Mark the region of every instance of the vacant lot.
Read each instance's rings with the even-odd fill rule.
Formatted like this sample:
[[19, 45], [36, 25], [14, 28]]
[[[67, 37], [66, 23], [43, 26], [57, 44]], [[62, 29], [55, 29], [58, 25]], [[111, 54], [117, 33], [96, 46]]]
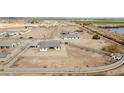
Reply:
[[[17, 61], [13, 67], [45, 67], [43, 68], [52, 67], [93, 67], [100, 66], [104, 65], [109, 64], [111, 63], [111, 59], [109, 57], [100, 55], [95, 53], [90, 52], [83, 50], [79, 50], [81, 49], [74, 48], [67, 46], [66, 46], [66, 52], [68, 53], [64, 53], [65, 51], [65, 50], [63, 50], [57, 51], [53, 50], [46, 52], [40, 52], [36, 53], [34, 52], [36, 55], [33, 56], [33, 54], [31, 55], [30, 53], [29, 56], [24, 56], [19, 59], [18, 62]], [[34, 50], [32, 50], [27, 51], [30, 52]], [[50, 53], [54, 54], [56, 55], [51, 55]], [[28, 55], [28, 54], [29, 53], [25, 54], [26, 55]]]
[[60, 37], [60, 32], [65, 31], [71, 31], [78, 30], [79, 28], [75, 26], [62, 26], [58, 27], [55, 26], [51, 27], [45, 27], [33, 28], [32, 31], [22, 36], [27, 37], [39, 38], [48, 39], [53, 39], [57, 38], [63, 42], [63, 43], [60, 50], [58, 51], [53, 49], [49, 50], [46, 52], [40, 52], [39, 49], [35, 48], [31, 48], [25, 53], [22, 56], [13, 66], [14, 67], [45, 67], [43, 68], [52, 67], [94, 67], [101, 66], [105, 65], [110, 64], [112, 63], [110, 58], [106, 56], [100, 55], [99, 54], [88, 51], [82, 50], [78, 48], [71, 47], [67, 45], [64, 44], [64, 42], [67, 42], [72, 43], [76, 45], [89, 47], [95, 49], [101, 50], [102, 47], [105, 46], [109, 45], [111, 43], [104, 41], [106, 40], [100, 39], [101, 40], [96, 40], [92, 39], [92, 35], [84, 31], [80, 33], [80, 39], [76, 40], [62, 40]]
[[101, 39], [97, 40], [93, 39], [92, 38], [93, 35], [91, 35], [88, 33], [84, 31], [85, 32], [81, 32], [80, 35], [80, 39], [72, 40], [61, 40], [64, 42], [69, 42], [80, 46], [84, 46], [95, 49], [101, 50], [102, 48], [103, 47], [111, 44], [111, 43], [104, 41], [106, 40]]

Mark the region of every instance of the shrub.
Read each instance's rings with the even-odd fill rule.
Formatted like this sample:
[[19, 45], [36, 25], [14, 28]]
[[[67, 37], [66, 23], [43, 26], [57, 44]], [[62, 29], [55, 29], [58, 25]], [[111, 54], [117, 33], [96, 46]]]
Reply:
[[68, 44], [68, 42], [65, 42], [65, 44]]
[[100, 36], [96, 34], [94, 35], [93, 35], [92, 39], [96, 39], [96, 40], [100, 39]]
[[20, 39], [23, 39], [23, 37], [20, 37]]
[[32, 39], [34, 37], [29, 37], [29, 39]]
[[111, 44], [113, 45], [106, 46], [101, 49], [104, 51], [114, 53], [121, 53], [121, 51], [122, 53], [121, 48], [120, 48], [115, 44]]

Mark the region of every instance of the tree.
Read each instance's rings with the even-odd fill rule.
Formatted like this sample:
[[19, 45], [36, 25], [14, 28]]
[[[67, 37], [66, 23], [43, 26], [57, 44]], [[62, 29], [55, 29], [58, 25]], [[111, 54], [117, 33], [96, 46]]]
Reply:
[[29, 39], [32, 39], [34, 37], [29, 37]]
[[98, 34], [94, 34], [96, 35], [93, 35], [92, 39], [96, 39], [96, 40], [100, 39], [100, 36]]
[[20, 37], [20, 39], [23, 39], [23, 37]]

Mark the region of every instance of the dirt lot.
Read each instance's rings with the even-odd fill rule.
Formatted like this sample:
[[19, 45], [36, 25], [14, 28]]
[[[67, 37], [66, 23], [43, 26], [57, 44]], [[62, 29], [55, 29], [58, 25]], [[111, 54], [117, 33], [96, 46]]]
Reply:
[[[42, 52], [36, 53], [37, 50], [30, 50], [20, 58], [13, 67], [45, 67], [43, 68], [50, 67], [93, 67], [105, 65], [107, 61], [107, 65], [108, 64], [112, 63], [109, 61], [112, 60], [108, 57], [104, 56], [94, 53], [85, 51], [86, 50], [82, 50], [75, 48], [71, 48], [73, 47], [66, 46], [67, 53], [64, 53], [65, 49], [59, 51], [55, 50], [48, 51], [46, 52]], [[36, 51], [33, 53], [37, 54], [34, 56], [32, 56], [34, 55], [29, 53], [32, 51]], [[51, 55], [51, 51], [52, 53], [54, 55]], [[60, 54], [63, 53], [65, 54]], [[28, 55], [30, 56], [25, 56]], [[89, 58], [90, 55], [90, 60]]]
[[61, 32], [65, 30], [72, 31], [70, 30], [75, 30], [80, 29], [78, 27], [74, 26], [66, 26], [58, 27], [60, 26], [56, 27], [58, 26], [53, 26], [49, 27], [44, 27], [32, 28], [32, 31], [24, 35], [21, 36], [25, 38], [31, 37], [36, 38], [49, 39], [59, 39], [60, 35], [60, 31]]
[[69, 42], [80, 46], [84, 46], [95, 49], [101, 50], [102, 48], [103, 47], [111, 44], [112, 43], [106, 42], [106, 41], [102, 39], [96, 40], [92, 39], [92, 35], [91, 35], [84, 31], [85, 32], [81, 32], [80, 35], [80, 39], [72, 40], [61, 40], [64, 42]]
[[[100, 66], [112, 63], [109, 61], [112, 60], [108, 57], [100, 55], [96, 53], [89, 52], [84, 50], [76, 49], [78, 48], [73, 48], [63, 44], [61, 50], [57, 51], [58, 50], [49, 50], [46, 52], [40, 52], [39, 49], [34, 49], [32, 48], [30, 49], [24, 54], [22, 56], [16, 63], [13, 67], [93, 67]], [[96, 40], [92, 39], [92, 35], [91, 35], [85, 31], [80, 33], [80, 39], [76, 40], [62, 40], [60, 37], [60, 32], [65, 31], [71, 31], [78, 30], [80, 29], [76, 26], [53, 26], [49, 27], [42, 27], [32, 28], [30, 32], [27, 33], [22, 35], [21, 37], [26, 38], [30, 37], [44, 39], [58, 39], [62, 41], [63, 42], [69, 42], [80, 46], [84, 46], [96, 49], [100, 49], [104, 46], [106, 46], [110, 44], [111, 43], [104, 41], [106, 40], [99, 39], [101, 40]], [[90, 60], [89, 58], [90, 55]], [[16, 26], [18, 26], [17, 24]], [[8, 26], [9, 28], [9, 25]]]
[[24, 24], [16, 23], [0, 23], [0, 28], [4, 28], [13, 27], [19, 27], [24, 26]]
[[30, 37], [42, 39], [49, 39], [54, 38], [55, 35], [53, 34], [56, 34], [58, 30], [56, 27], [49, 27], [51, 28], [41, 27], [43, 28], [37, 27], [39, 28], [32, 28], [30, 32], [21, 36], [21, 37], [26, 38]]
[[[22, 55], [12, 67], [45, 67], [43, 68], [52, 67], [96, 67], [111, 64], [111, 58], [106, 56], [100, 55], [99, 54], [88, 51], [82, 50], [77, 48], [71, 47], [67, 45], [62, 44], [61, 49], [62, 50], [49, 50], [46, 52], [40, 52], [39, 49], [34, 48], [30, 48], [27, 52]], [[31, 37], [41, 39], [41, 40], [46, 39], [56, 39], [60, 40], [64, 43], [65, 42], [69, 42], [80, 46], [84, 46], [95, 49], [101, 50], [102, 47], [106, 46], [111, 45], [111, 43], [107, 41], [102, 39], [96, 40], [92, 39], [92, 35], [84, 31], [80, 33], [80, 39], [74, 40], [64, 40], [60, 38], [60, 32], [65, 31], [72, 31], [80, 29], [76, 26], [52, 26], [50, 27], [42, 27], [32, 28], [30, 32], [27, 33], [22, 35], [23, 38], [26, 38]], [[124, 75], [123, 72], [124, 74], [123, 66], [117, 69], [105, 72], [103, 73], [106, 75], [116, 75], [117, 72], [120, 75]], [[45, 74], [29, 74], [32, 75], [70, 75], [88, 75], [86, 74], [47, 74], [43, 73]], [[24, 24], [22, 25], [17, 24], [9, 25], [8, 26], [3, 24], [4, 25], [0, 27], [14, 27], [12, 28], [13, 30], [16, 26], [16, 29], [18, 29], [18, 26], [24, 26]], [[24, 45], [24, 41], [22, 41], [23, 46]], [[27, 74], [21, 74], [24, 75], [29, 75]], [[35, 38], [34, 41], [35, 43]], [[13, 53], [15, 54], [14, 51]], [[22, 29], [21, 27], [20, 29]], [[19, 73], [18, 75], [20, 75]]]
[[[70, 47], [66, 45], [63, 44], [61, 50], [57, 51], [58, 50], [49, 50], [46, 52], [40, 52], [39, 49], [33, 48], [29, 49], [26, 53], [25, 52], [22, 56], [13, 66], [14, 67], [45, 67], [43, 68], [50, 67], [95, 67], [104, 65], [109, 64], [111, 63], [111, 59], [109, 57], [100, 55], [96, 53], [89, 52], [84, 50], [81, 50], [77, 48]], [[70, 31], [78, 30], [79, 28], [75, 26], [60, 26], [60, 27], [53, 26], [51, 27], [44, 27], [32, 28], [30, 32], [26, 34], [23, 35], [24, 38], [30, 37], [44, 39], [58, 39], [62, 41], [63, 42], [70, 42], [77, 45], [82, 46], [86, 46], [91, 48], [100, 49], [104, 46], [111, 44], [103, 40], [102, 39], [98, 40], [93, 40], [91, 35], [86, 32], [85, 31], [80, 33], [80, 39], [76, 40], [62, 40], [60, 37], [60, 32], [65, 30]], [[89, 57], [90, 55], [90, 59]]]

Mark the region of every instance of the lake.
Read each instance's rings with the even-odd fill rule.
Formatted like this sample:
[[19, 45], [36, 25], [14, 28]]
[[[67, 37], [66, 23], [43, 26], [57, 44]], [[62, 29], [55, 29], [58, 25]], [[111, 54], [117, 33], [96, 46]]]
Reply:
[[110, 31], [121, 33], [119, 34], [124, 34], [124, 27], [120, 27], [122, 28], [105, 28], [110, 30], [112, 30]]

